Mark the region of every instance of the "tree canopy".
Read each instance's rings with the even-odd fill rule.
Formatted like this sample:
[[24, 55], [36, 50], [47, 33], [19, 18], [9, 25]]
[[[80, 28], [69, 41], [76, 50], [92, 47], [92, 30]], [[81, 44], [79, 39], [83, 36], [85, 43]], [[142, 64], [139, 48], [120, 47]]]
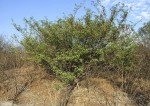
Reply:
[[150, 21], [148, 21], [148, 22], [144, 24], [144, 26], [140, 28], [138, 32], [140, 33], [138, 34], [142, 37], [141, 38], [145, 44], [150, 46]]

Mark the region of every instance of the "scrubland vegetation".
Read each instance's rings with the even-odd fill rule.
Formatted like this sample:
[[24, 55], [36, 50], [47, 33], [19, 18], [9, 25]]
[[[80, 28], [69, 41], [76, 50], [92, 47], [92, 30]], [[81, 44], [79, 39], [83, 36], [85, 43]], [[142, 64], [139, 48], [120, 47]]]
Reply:
[[[94, 12], [89, 9], [85, 9], [86, 13], [83, 17], [79, 18], [75, 17], [75, 14], [72, 14], [59, 19], [55, 22], [51, 22], [47, 20], [43, 20], [37, 21], [33, 18], [28, 19], [24, 19], [25, 23], [27, 27], [23, 28], [14, 23], [14, 27], [20, 32], [22, 33], [23, 37], [22, 41], [20, 43], [23, 49], [19, 49], [6, 42], [2, 35], [0, 38], [0, 83], [7, 79], [7, 75], [5, 75], [5, 71], [21, 67], [29, 61], [41, 67], [52, 77], [57, 78], [61, 82], [61, 86], [68, 88], [66, 100], [65, 98], [63, 105], [67, 105], [70, 97], [74, 89], [80, 82], [88, 79], [89, 78], [104, 78], [108, 80], [115, 86], [116, 86], [128, 94], [128, 96], [134, 100], [137, 105], [142, 106], [147, 106], [150, 101], [150, 22], [145, 23], [138, 31], [134, 31], [134, 26], [128, 23], [128, 14], [130, 14], [128, 9], [125, 5], [120, 3], [113, 6], [110, 10], [110, 15], [107, 15], [106, 8], [100, 3], [98, 2], [93, 4], [98, 11]], [[77, 11], [80, 6], [81, 5], [77, 6], [75, 11]]]

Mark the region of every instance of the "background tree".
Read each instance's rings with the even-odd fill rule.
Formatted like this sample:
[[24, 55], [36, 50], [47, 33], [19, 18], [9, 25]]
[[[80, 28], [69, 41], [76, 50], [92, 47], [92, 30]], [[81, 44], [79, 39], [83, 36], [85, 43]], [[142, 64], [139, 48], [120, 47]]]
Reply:
[[144, 43], [146, 45], [150, 47], [150, 21], [146, 23], [144, 23], [144, 26], [138, 29], [140, 30], [138, 31], [140, 36]]

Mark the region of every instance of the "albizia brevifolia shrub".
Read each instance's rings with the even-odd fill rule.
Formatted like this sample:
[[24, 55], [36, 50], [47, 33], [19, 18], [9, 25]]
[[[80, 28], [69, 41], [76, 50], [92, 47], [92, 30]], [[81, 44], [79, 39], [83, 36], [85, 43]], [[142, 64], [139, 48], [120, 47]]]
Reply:
[[127, 29], [131, 26], [125, 23], [128, 15], [128, 11], [124, 5], [120, 3], [114, 6], [110, 10], [110, 15], [107, 16], [105, 7], [101, 5], [101, 2], [98, 2], [93, 5], [100, 11], [94, 13], [90, 9], [86, 9], [86, 14], [80, 18], [76, 18], [74, 14], [70, 15], [67, 17], [61, 18], [54, 22], [50, 22], [46, 20], [37, 21], [33, 19], [35, 18], [25, 19], [26, 26], [29, 26], [22, 29], [19, 25], [14, 24], [17, 30], [21, 32], [23, 36], [21, 43], [27, 51], [31, 56], [30, 60], [31, 60], [47, 68], [48, 67], [51, 72], [58, 78], [66, 83], [71, 84], [77, 78], [87, 72], [86, 67], [88, 66], [104, 64], [110, 65], [111, 67], [115, 67], [122, 68], [127, 71], [130, 66], [130, 62], [132, 61], [132, 53], [134, 49], [135, 45], [133, 42], [132, 37], [129, 36], [134, 33], [131, 33]]

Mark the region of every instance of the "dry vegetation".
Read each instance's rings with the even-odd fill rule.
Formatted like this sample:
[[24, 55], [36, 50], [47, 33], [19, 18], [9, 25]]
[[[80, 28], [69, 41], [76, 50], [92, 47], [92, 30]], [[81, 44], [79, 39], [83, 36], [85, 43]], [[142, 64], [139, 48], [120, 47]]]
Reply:
[[[73, 91], [70, 97], [68, 102], [68, 106], [92, 106], [90, 105], [99, 106], [137, 106], [148, 106], [148, 103], [150, 103], [150, 88], [149, 63], [150, 53], [148, 48], [143, 48], [145, 47], [141, 46], [137, 50], [136, 66], [134, 68], [135, 70], [131, 72], [126, 74], [126, 76], [122, 76], [122, 72], [121, 74], [119, 70], [118, 73], [107, 70], [96, 73], [89, 77], [87, 74], [86, 79], [78, 83], [78, 85]], [[33, 63], [27, 62], [23, 62], [21, 59], [23, 55], [16, 53], [9, 53], [9, 55], [6, 53], [1, 53], [1, 64], [6, 67], [1, 67], [1, 71], [0, 97], [0, 101], [12, 101], [17, 104], [24, 104], [40, 106], [63, 106], [67, 93], [67, 88], [63, 87], [59, 81], [52, 76], [48, 75], [43, 69]], [[101, 70], [102, 67], [92, 68], [95, 70]], [[143, 72], [139, 71], [143, 69]]]
[[[51, 77], [44, 72], [40, 67], [31, 65], [27, 64], [29, 65], [25, 65], [20, 68], [8, 70], [9, 71], [5, 73], [9, 78], [1, 83], [0, 86], [1, 87], [0, 91], [0, 101], [13, 101], [13, 103], [22, 105], [24, 104], [34, 106], [64, 106], [64, 103], [67, 91], [67, 88], [61, 87], [60, 84], [61, 84], [58, 80]], [[130, 106], [134, 105], [134, 101], [130, 100], [127, 95], [128, 94], [124, 93], [118, 88], [112, 85], [108, 80], [101, 78], [89, 78], [85, 80], [84, 80], [79, 83], [79, 87], [76, 87], [73, 91], [70, 98], [69, 99], [68, 106], [92, 106], [90, 105], [99, 106], [121, 106], [119, 105], [126, 106]]]
[[123, 75], [120, 71], [116, 72], [116, 71], [114, 72], [107, 70], [103, 72], [100, 72], [99, 75], [100, 76], [109, 80], [115, 85], [122, 89], [122, 90], [128, 94], [128, 96], [132, 98], [138, 105], [147, 106], [150, 100], [150, 64], [149, 66], [150, 60], [150, 49], [141, 45], [140, 45], [138, 49], [137, 50], [135, 60], [135, 64], [133, 64], [133, 70], [130, 72], [125, 73], [125, 75]]
[[[94, 17], [91, 11], [87, 9], [86, 15], [82, 18], [76, 21], [74, 15], [72, 15], [63, 19], [59, 19], [56, 23], [51, 23], [46, 20], [38, 22], [32, 18], [28, 20], [25, 19], [26, 26], [30, 29], [18, 27], [15, 23], [14, 25], [23, 35], [24, 37], [21, 43], [23, 47], [20, 48], [13, 46], [5, 41], [4, 37], [0, 37], [0, 101], [11, 101], [15, 104], [25, 106], [25, 105], [38, 106], [150, 106], [150, 50], [149, 35], [149, 29], [144, 30], [149, 26], [142, 27], [139, 33], [132, 31], [132, 27], [125, 22], [129, 11], [122, 5], [118, 4], [111, 8], [111, 12], [110, 17], [107, 18], [105, 9], [101, 4], [102, 11], [101, 15]], [[134, 37], [139, 34], [140, 35], [139, 40], [135, 41]], [[94, 5], [98, 7], [98, 4]], [[80, 6], [76, 9], [80, 8]]]

